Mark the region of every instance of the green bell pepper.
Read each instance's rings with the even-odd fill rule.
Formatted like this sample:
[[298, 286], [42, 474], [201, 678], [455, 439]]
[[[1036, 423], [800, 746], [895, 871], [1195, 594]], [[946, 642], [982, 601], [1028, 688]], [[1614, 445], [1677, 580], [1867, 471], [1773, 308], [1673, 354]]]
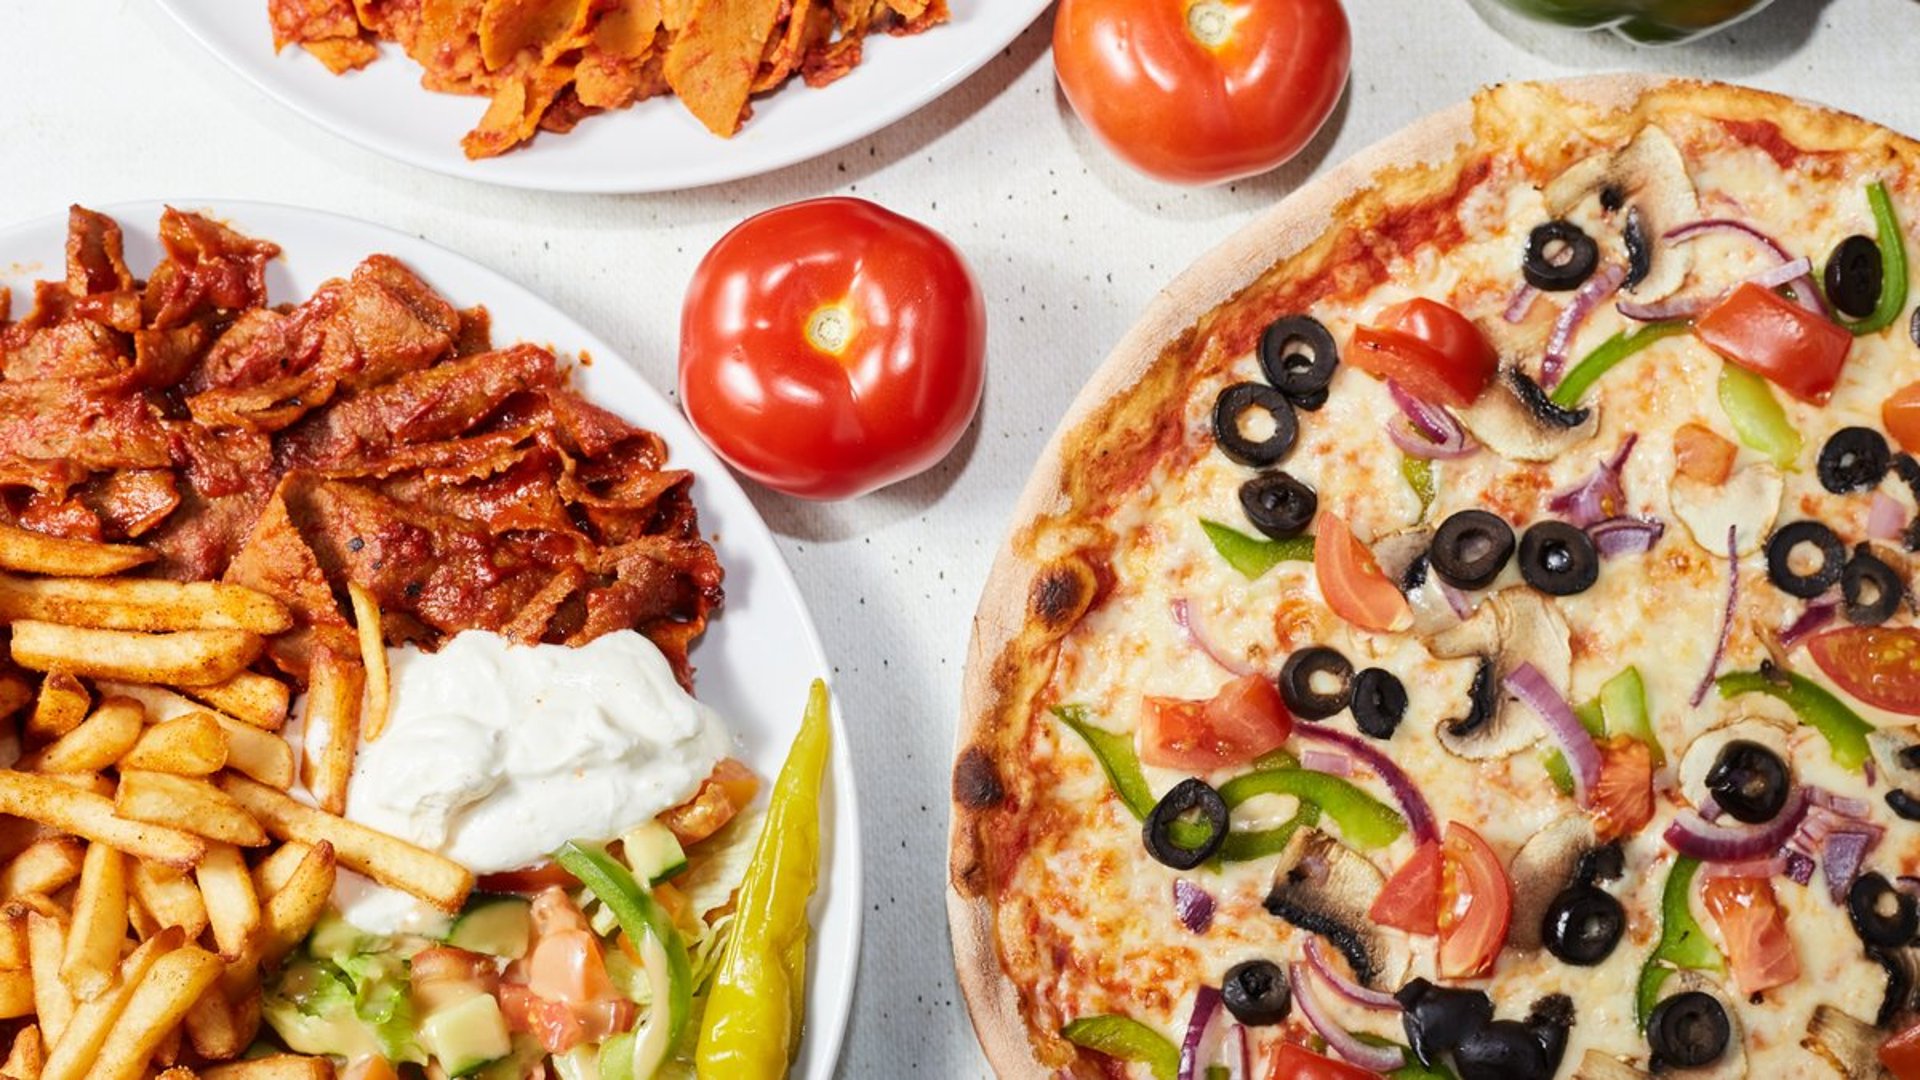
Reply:
[[[1603, 684], [1599, 694], [1593, 699], [1575, 707], [1574, 712], [1588, 732], [1595, 737], [1625, 735], [1649, 746], [1655, 766], [1664, 763], [1664, 754], [1653, 732], [1645, 697], [1644, 682], [1636, 667], [1629, 666]], [[1570, 796], [1574, 793], [1572, 774], [1560, 750], [1549, 750], [1543, 756], [1543, 762], [1550, 777], [1562, 794]]]
[[1876, 225], [1876, 230], [1883, 261], [1882, 290], [1873, 312], [1858, 322], [1839, 320], [1841, 324], [1857, 337], [1872, 334], [1892, 326], [1905, 308], [1910, 286], [1907, 256], [1903, 233], [1884, 182], [1877, 181], [1867, 187], [1867, 196]]
[[1119, 1060], [1147, 1064], [1156, 1080], [1175, 1080], [1179, 1069], [1180, 1049], [1169, 1039], [1138, 1021], [1120, 1015], [1099, 1015], [1073, 1020], [1062, 1029], [1061, 1036], [1074, 1044]]
[[806, 955], [810, 931], [807, 908], [818, 878], [820, 842], [820, 796], [831, 744], [830, 696], [824, 681], [813, 681], [803, 720], [771, 789], [765, 821], [736, 895], [735, 921], [708, 994], [696, 1056], [698, 1075], [760, 1080], [785, 1078], [803, 1031]]
[[1436, 484], [1432, 462], [1426, 459], [1404, 454], [1401, 463], [1400, 470], [1403, 478], [1420, 502], [1420, 510], [1417, 521], [1424, 520], [1437, 494]]
[[1313, 561], [1315, 540], [1310, 535], [1281, 540], [1259, 539], [1213, 521], [1200, 519], [1201, 527], [1216, 550], [1229, 565], [1249, 580], [1257, 579], [1282, 561]]
[[1867, 736], [1877, 729], [1826, 689], [1800, 675], [1786, 672], [1769, 673], [1755, 671], [1730, 673], [1719, 678], [1716, 684], [1722, 699], [1749, 693], [1764, 693], [1788, 705], [1802, 723], [1814, 728], [1826, 739], [1835, 762], [1847, 769], [1862, 769], [1871, 757]]
[[1647, 1018], [1658, 1001], [1659, 991], [1673, 969], [1680, 968], [1718, 972], [1724, 967], [1719, 952], [1692, 913], [1690, 903], [1691, 886], [1700, 866], [1699, 860], [1685, 856], [1675, 858], [1662, 893], [1660, 937], [1640, 970], [1635, 1003], [1635, 1022], [1643, 1031]]
[[1360, 848], [1371, 849], [1387, 846], [1406, 831], [1406, 823], [1401, 814], [1341, 777], [1309, 770], [1282, 768], [1244, 774], [1226, 782], [1219, 790], [1222, 799], [1231, 809], [1260, 794], [1292, 795], [1304, 805], [1314, 805], [1334, 819], [1344, 837]]
[[1723, 363], [1718, 385], [1718, 397], [1741, 443], [1767, 456], [1781, 469], [1791, 469], [1801, 449], [1802, 437], [1793, 426], [1764, 378], [1733, 363]]
[[631, 1055], [633, 1080], [648, 1080], [683, 1036], [690, 1019], [693, 983], [686, 945], [665, 911], [629, 871], [600, 848], [571, 841], [554, 853], [554, 862], [569, 873], [612, 912], [622, 931], [642, 956], [655, 1002], [643, 1028], [636, 1032]]
[[1057, 718], [1085, 741], [1122, 802], [1137, 819], [1144, 821], [1157, 803], [1142, 771], [1129, 736], [1100, 728], [1089, 721], [1085, 707], [1078, 705], [1054, 706], [1052, 710]]
[[1530, 17], [1554, 24], [1588, 30], [1607, 29], [1636, 44], [1668, 44], [1686, 41], [1719, 30], [1763, 8], [1770, 0], [1500, 0], [1505, 6]]
[[1684, 333], [1690, 329], [1690, 323], [1684, 320], [1671, 320], [1647, 324], [1631, 331], [1622, 331], [1615, 334], [1578, 361], [1548, 395], [1551, 402], [1564, 408], [1574, 408], [1595, 383], [1617, 365], [1659, 341]]

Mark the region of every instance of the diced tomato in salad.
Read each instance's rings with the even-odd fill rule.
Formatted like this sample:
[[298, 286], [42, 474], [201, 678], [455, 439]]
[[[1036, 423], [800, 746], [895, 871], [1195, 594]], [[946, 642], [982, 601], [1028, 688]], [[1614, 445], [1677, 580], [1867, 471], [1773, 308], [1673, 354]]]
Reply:
[[682, 845], [691, 845], [712, 836], [752, 802], [758, 790], [758, 779], [746, 765], [732, 758], [723, 758], [691, 799], [662, 813], [658, 819], [671, 830]]
[[1824, 404], [1837, 382], [1853, 341], [1850, 331], [1758, 284], [1750, 282], [1740, 286], [1694, 321], [1694, 335], [1728, 361], [1762, 376], [1799, 399], [1817, 404]]
[[1208, 700], [1190, 700], [1155, 697], [1144, 698], [1137, 736], [1137, 751], [1143, 763], [1199, 773], [1248, 762], [1284, 744], [1292, 729], [1292, 719], [1273, 682], [1258, 674], [1235, 679]]
[[1736, 987], [1743, 994], [1754, 994], [1795, 981], [1800, 973], [1797, 955], [1770, 880], [1762, 878], [1722, 877], [1708, 880], [1703, 889], [1703, 903], [1719, 928]]
[[633, 1026], [639, 1009], [619, 993], [608, 975], [601, 946], [583, 914], [562, 889], [550, 888], [535, 898], [531, 908], [533, 938], [526, 957], [511, 964], [497, 994], [509, 1030], [533, 1035], [549, 1053], [560, 1054], [586, 1042], [597, 1042]]

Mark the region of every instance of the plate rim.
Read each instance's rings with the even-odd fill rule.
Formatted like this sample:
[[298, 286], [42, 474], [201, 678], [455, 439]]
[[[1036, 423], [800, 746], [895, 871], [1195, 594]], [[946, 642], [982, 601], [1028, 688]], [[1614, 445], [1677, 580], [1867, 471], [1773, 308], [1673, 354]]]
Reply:
[[[772, 559], [754, 566], [755, 573], [772, 573], [777, 584], [793, 597], [800, 622], [802, 644], [828, 688], [833, 724], [831, 785], [826, 805], [835, 817], [844, 809], [851, 835], [841, 836], [831, 820], [823, 822], [835, 861], [821, 877], [849, 918], [847, 941], [840, 954], [829, 958], [810, 950], [808, 971], [815, 974], [833, 960], [846, 974], [832, 1000], [808, 1004], [830, 1006], [831, 1022], [823, 1024], [817, 1008], [808, 1009], [803, 1030], [803, 1046], [820, 1046], [818, 1062], [810, 1062], [809, 1080], [831, 1077], [837, 1074], [851, 1021], [864, 942], [864, 849], [857, 784], [846, 720], [835, 684], [834, 670], [809, 605], [771, 529], [739, 481], [700, 440], [675, 404], [614, 346], [555, 303], [490, 266], [427, 237], [337, 211], [269, 200], [199, 196], [120, 199], [91, 208], [117, 220], [174, 206], [215, 211], [222, 219], [243, 221], [248, 212], [290, 216], [362, 230], [389, 248], [421, 247], [475, 275], [487, 289], [519, 294], [518, 300], [538, 305], [573, 331], [576, 343], [554, 349], [559, 356], [591, 355], [594, 367], [609, 362], [623, 367], [641, 393], [651, 395], [682, 430], [673, 434], [673, 445], [698, 447], [690, 456], [707, 458], [713, 467], [689, 468], [703, 485], [723, 485], [739, 496]], [[67, 211], [58, 211], [0, 224], [0, 277], [36, 276], [50, 264], [30, 253], [9, 250], [40, 230], [65, 231]], [[843, 857], [849, 862], [844, 883], [834, 876], [831, 869]], [[489, 298], [459, 298], [468, 302], [491, 306]], [[810, 934], [817, 949], [819, 934]]]
[[[535, 175], [485, 171], [483, 162], [437, 155], [411, 143], [336, 120], [309, 98], [296, 93], [262, 69], [221, 47], [189, 6], [192, 0], [156, 0], [156, 6], [204, 53], [265, 98], [320, 129], [385, 158], [442, 175], [511, 189], [587, 195], [656, 194], [697, 189], [777, 172], [839, 150], [894, 125], [946, 95], [1000, 55], [1052, 4], [1053, 0], [983, 0], [983, 4], [1024, 4], [1032, 9], [1023, 18], [1017, 15], [1007, 32], [990, 34], [978, 50], [908, 93], [889, 96], [868, 95], [864, 100], [884, 103], [866, 115], [832, 130], [821, 142], [800, 140], [760, 156], [744, 152], [709, 164], [639, 176], [574, 170], [563, 161]], [[857, 78], [861, 70], [856, 67], [846, 78]], [[419, 94], [436, 93], [420, 86]]]

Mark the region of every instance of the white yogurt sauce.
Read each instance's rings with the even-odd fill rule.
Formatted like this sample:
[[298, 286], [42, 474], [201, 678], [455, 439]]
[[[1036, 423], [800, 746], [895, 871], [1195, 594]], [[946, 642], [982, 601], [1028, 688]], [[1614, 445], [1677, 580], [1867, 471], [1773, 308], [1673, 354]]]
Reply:
[[[645, 636], [629, 630], [607, 634], [581, 647], [512, 645], [496, 634], [470, 630], [452, 638], [435, 654], [404, 647], [387, 651], [392, 681], [391, 714], [382, 737], [359, 746], [348, 792], [347, 817], [444, 855], [482, 875], [538, 863], [568, 839], [608, 839], [691, 797], [731, 744], [719, 716], [679, 687], [665, 658]], [[421, 904], [344, 872], [333, 898], [347, 920], [372, 933], [421, 928]]]

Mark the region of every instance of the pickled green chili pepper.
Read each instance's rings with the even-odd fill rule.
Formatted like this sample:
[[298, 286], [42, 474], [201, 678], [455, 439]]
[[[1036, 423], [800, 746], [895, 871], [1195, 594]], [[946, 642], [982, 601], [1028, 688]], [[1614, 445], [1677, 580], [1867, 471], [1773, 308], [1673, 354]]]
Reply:
[[1791, 468], [1801, 449], [1801, 435], [1792, 425], [1764, 378], [1732, 363], [1724, 363], [1722, 367], [1718, 387], [1718, 397], [1741, 443], [1767, 456], [1781, 469]]
[[1840, 324], [1857, 337], [1879, 332], [1894, 324], [1905, 307], [1909, 290], [1909, 272], [1903, 234], [1884, 182], [1877, 181], [1867, 187], [1867, 197], [1874, 218], [1883, 267], [1882, 290], [1873, 312], [1858, 322], [1839, 320]]
[[1257, 579], [1282, 561], [1313, 561], [1315, 540], [1310, 535], [1281, 540], [1262, 540], [1213, 521], [1201, 519], [1200, 524], [1215, 549], [1230, 566], [1249, 580]]
[[736, 896], [735, 922], [707, 999], [696, 1059], [699, 1074], [751, 1080], [777, 1080], [786, 1076], [803, 1031], [806, 953], [810, 930], [806, 908], [818, 880], [820, 838], [820, 797], [831, 741], [830, 697], [824, 681], [813, 681], [803, 721], [772, 787], [763, 828]]
[[1549, 395], [1551, 402], [1564, 408], [1574, 408], [1595, 383], [1615, 366], [1661, 340], [1687, 332], [1691, 325], [1686, 320], [1671, 320], [1647, 324], [1634, 330], [1616, 333], [1575, 364]]
[[1749, 693], [1762, 693], [1779, 700], [1791, 708], [1800, 721], [1815, 729], [1826, 739], [1835, 762], [1847, 769], [1862, 769], [1871, 757], [1867, 737], [1875, 728], [1823, 687], [1793, 672], [1733, 672], [1720, 677], [1716, 684], [1723, 699]]
[[1147, 1064], [1156, 1080], [1175, 1080], [1179, 1069], [1180, 1049], [1169, 1039], [1138, 1021], [1120, 1015], [1098, 1015], [1071, 1021], [1061, 1031], [1062, 1037], [1079, 1046], [1119, 1060]]
[[1771, 0], [1498, 0], [1508, 8], [1538, 20], [1579, 29], [1609, 29], [1626, 40], [1643, 45], [1679, 43], [1726, 27], [1763, 7]]
[[[643, 1027], [636, 1031], [628, 1058], [634, 1080], [649, 1080], [686, 1031], [691, 1013], [692, 976], [686, 947], [670, 918], [644, 885], [602, 849], [578, 842], [569, 842], [553, 854], [554, 862], [575, 878], [614, 915], [622, 932], [640, 953], [653, 995], [653, 1007]], [[766, 1075], [785, 1075], [784, 1060], [778, 1073]]]
[[1675, 858], [1662, 893], [1660, 938], [1640, 970], [1635, 1003], [1635, 1023], [1644, 1031], [1647, 1018], [1658, 1001], [1660, 988], [1674, 968], [1719, 972], [1724, 967], [1719, 952], [1692, 913], [1690, 905], [1691, 885], [1700, 866], [1699, 860], [1684, 856]]
[[1241, 775], [1226, 782], [1218, 791], [1230, 809], [1260, 794], [1291, 795], [1305, 804], [1314, 805], [1334, 819], [1344, 838], [1363, 849], [1379, 848], [1391, 843], [1406, 831], [1406, 821], [1399, 813], [1345, 779], [1330, 774], [1301, 769], [1273, 769]]
[[1432, 461], [1405, 454], [1402, 458], [1400, 469], [1403, 478], [1419, 500], [1420, 510], [1416, 521], [1424, 520], [1437, 492]]

